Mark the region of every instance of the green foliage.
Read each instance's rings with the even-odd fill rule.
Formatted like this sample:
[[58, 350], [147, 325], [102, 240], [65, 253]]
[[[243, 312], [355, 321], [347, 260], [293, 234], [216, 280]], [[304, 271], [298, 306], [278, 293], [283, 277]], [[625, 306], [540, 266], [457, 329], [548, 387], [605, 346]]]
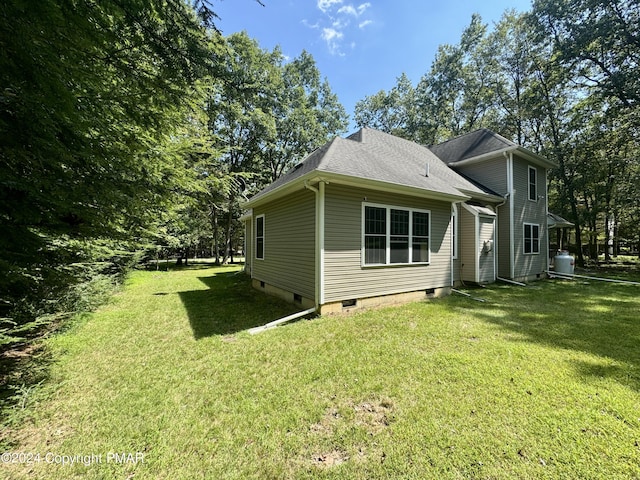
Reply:
[[9, 0], [0, 6], [0, 162], [0, 228], [5, 232], [0, 239], [0, 290], [5, 324], [22, 326], [39, 322], [35, 319], [59, 310], [67, 311], [63, 294], [67, 285], [84, 285], [94, 273], [101, 276], [103, 270], [79, 267], [99, 261], [120, 269], [119, 253], [114, 250], [104, 257], [89, 251], [97, 245], [118, 242], [135, 251], [146, 231], [181, 182], [183, 166], [177, 145], [182, 126], [189, 120], [191, 106], [199, 94], [196, 88], [201, 77], [215, 72], [210, 45], [216, 43], [215, 36], [210, 39], [193, 9], [181, 0], [92, 1], [84, 0], [44, 0], [35, 7], [18, 0]]
[[205, 108], [206, 119], [202, 125], [203, 144], [209, 142], [213, 150], [210, 154], [202, 153], [192, 158], [196, 185], [194, 197], [200, 206], [199, 218], [208, 217], [211, 228], [208, 235], [212, 242], [212, 249], [217, 262], [225, 264], [233, 249], [239, 247], [243, 229], [239, 221], [242, 212], [240, 202], [280, 176], [310, 152], [346, 128], [346, 114], [326, 80], [322, 81], [313, 57], [304, 50], [299, 57], [287, 62], [278, 47], [271, 51], [263, 49], [245, 33], [237, 33], [226, 38], [221, 60], [225, 69], [221, 80], [213, 78], [207, 88], [208, 97]]

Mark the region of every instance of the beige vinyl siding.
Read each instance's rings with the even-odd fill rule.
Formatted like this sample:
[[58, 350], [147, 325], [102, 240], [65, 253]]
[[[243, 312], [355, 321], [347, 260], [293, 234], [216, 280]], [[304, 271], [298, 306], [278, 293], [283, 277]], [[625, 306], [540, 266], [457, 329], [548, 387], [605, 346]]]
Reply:
[[493, 247], [489, 252], [483, 252], [484, 243], [493, 239], [494, 233], [494, 219], [489, 217], [479, 216], [479, 240], [477, 250], [479, 257], [479, 283], [489, 283], [495, 281], [495, 276], [494, 272], [495, 268], [494, 257], [494, 251]]
[[[281, 199], [253, 209], [253, 223], [259, 215], [264, 215], [264, 260], [252, 258], [253, 264], [251, 277], [290, 292], [299, 294], [310, 299], [315, 299], [315, 194], [308, 190], [303, 190]], [[251, 242], [256, 240], [252, 235]], [[253, 244], [251, 250], [255, 252]]]
[[507, 160], [502, 154], [499, 158], [483, 161], [479, 163], [457, 167], [456, 169], [463, 174], [477, 181], [499, 194], [504, 196], [508, 192], [507, 187]]
[[459, 246], [461, 274], [462, 280], [466, 282], [476, 282], [476, 276], [476, 217], [464, 207], [463, 207], [459, 209], [460, 221], [460, 241]]
[[498, 267], [497, 276], [508, 278], [511, 276], [510, 270], [511, 266], [510, 243], [511, 243], [510, 232], [509, 202], [512, 200], [510, 199], [502, 206], [497, 208], [497, 245], [496, 252], [498, 256]]
[[[546, 253], [545, 249], [547, 232], [546, 219], [546, 204], [544, 198], [534, 201], [528, 199], [529, 184], [528, 167], [531, 166], [537, 168], [537, 187], [538, 195], [545, 196], [545, 187], [544, 183], [545, 175], [544, 169], [536, 166], [514, 155], [513, 167], [514, 183], [514, 206], [515, 278], [524, 277], [543, 273], [546, 267]], [[540, 254], [524, 254], [524, 223], [539, 224]]]
[[[325, 210], [325, 302], [333, 302], [356, 298], [363, 298], [449, 286], [451, 282], [451, 246], [450, 227], [451, 203], [378, 192], [370, 190], [330, 184], [326, 187]], [[412, 265], [372, 267], [363, 267], [361, 263], [362, 233], [362, 202], [417, 209], [429, 210], [431, 215], [430, 248], [431, 252], [429, 265]]]

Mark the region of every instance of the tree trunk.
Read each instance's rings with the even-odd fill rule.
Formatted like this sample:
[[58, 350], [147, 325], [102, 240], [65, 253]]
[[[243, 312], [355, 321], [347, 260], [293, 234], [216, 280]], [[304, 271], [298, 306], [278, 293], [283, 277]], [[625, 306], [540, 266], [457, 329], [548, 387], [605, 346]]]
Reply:
[[213, 235], [212, 247], [216, 265], [220, 265], [218, 236], [219, 232], [217, 217], [217, 208], [214, 204], [212, 207], [211, 220]]
[[233, 207], [235, 200], [235, 195], [232, 190], [229, 196], [229, 206], [228, 210], [227, 223], [225, 231], [224, 248], [224, 254], [222, 263], [225, 264], [229, 258], [230, 249], [231, 245], [231, 237], [233, 218]]

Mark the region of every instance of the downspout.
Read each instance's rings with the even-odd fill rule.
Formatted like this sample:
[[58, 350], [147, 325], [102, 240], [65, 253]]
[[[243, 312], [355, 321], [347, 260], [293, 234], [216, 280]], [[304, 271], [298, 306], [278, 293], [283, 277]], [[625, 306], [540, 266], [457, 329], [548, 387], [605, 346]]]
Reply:
[[478, 250], [480, 238], [480, 220], [479, 215], [474, 214], [475, 236], [475, 256], [474, 260], [475, 266], [475, 283], [478, 284], [480, 283], [480, 256], [483, 252]]
[[508, 158], [506, 152], [502, 152], [507, 160], [507, 188], [509, 196], [509, 226], [510, 246], [509, 244], [510, 252], [510, 278], [515, 278], [515, 258], [514, 217], [514, 208], [513, 185], [513, 153], [509, 152]]
[[544, 216], [545, 220], [543, 224], [544, 225], [544, 229], [546, 240], [546, 271], [550, 270], [549, 243], [549, 234], [548, 221], [547, 221], [549, 209], [548, 208], [548, 179], [547, 177], [548, 171], [545, 167], [544, 171], [545, 173], [545, 212]]
[[451, 234], [452, 235], [451, 248], [450, 262], [451, 276], [450, 285], [452, 288], [455, 286], [454, 281], [454, 262], [455, 242], [456, 238], [453, 238], [453, 233], [455, 229], [456, 235], [458, 234], [456, 225], [458, 216], [457, 213], [454, 216], [454, 212], [457, 212], [457, 206], [452, 202], [451, 217], [451, 229], [452, 227]]
[[324, 182], [319, 182], [318, 187], [311, 186], [306, 180], [304, 184], [306, 189], [310, 190], [315, 193], [315, 246], [316, 244], [315, 253], [315, 306], [317, 312], [319, 308], [324, 302], [324, 206], [325, 186]]

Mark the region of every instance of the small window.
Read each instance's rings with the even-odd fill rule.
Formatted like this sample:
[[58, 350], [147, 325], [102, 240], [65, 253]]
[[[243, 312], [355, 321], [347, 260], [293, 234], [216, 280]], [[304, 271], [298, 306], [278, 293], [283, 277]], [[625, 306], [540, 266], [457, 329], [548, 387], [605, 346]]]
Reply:
[[409, 211], [403, 210], [391, 209], [390, 212], [391, 217], [390, 248], [390, 263], [409, 263]]
[[365, 259], [365, 264], [382, 264], [386, 263], [386, 209], [372, 206], [367, 206], [365, 209], [365, 237], [364, 241]]
[[430, 261], [429, 241], [430, 219], [430, 213], [426, 211], [374, 205], [364, 205], [363, 214], [363, 265], [381, 265], [427, 263]]
[[255, 259], [264, 259], [264, 253], [265, 231], [265, 219], [264, 215], [259, 215], [261, 216], [256, 217], [256, 224], [255, 247]]
[[533, 201], [537, 201], [538, 197], [537, 196], [537, 168], [530, 166], [528, 168], [528, 198]]
[[413, 219], [412, 226], [412, 263], [425, 263], [429, 262], [429, 213], [413, 211], [412, 214]]
[[539, 254], [540, 252], [539, 243], [540, 245], [539, 236], [539, 224], [532, 224], [524, 223], [524, 254]]

